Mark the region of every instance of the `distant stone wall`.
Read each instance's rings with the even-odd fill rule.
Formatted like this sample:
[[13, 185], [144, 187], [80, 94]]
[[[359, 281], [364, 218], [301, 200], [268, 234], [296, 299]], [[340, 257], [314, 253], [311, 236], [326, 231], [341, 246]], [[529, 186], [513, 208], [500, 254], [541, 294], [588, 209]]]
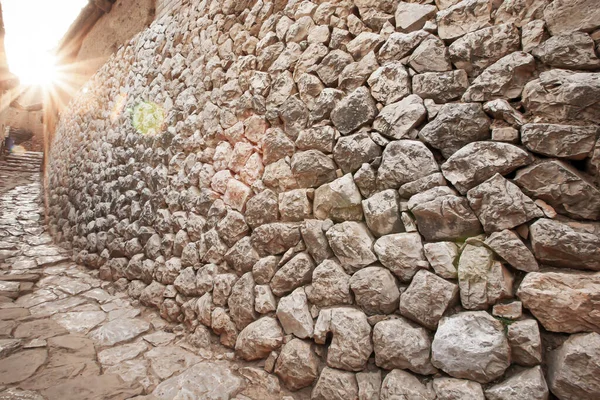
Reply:
[[158, 308], [164, 318], [184, 324], [190, 331], [211, 329], [244, 360], [266, 359], [265, 368], [303, 399], [485, 399], [547, 399], [549, 389], [558, 399], [599, 399], [600, 312], [600, 192], [599, 187], [600, 61], [595, 51], [600, 19], [596, 0], [442, 0], [413, 3], [390, 1], [206, 1], [187, 1], [178, 12], [164, 14], [105, 64], [61, 116], [49, 156], [48, 183], [50, 227], [55, 239], [73, 248], [74, 259], [91, 267], [145, 305]]

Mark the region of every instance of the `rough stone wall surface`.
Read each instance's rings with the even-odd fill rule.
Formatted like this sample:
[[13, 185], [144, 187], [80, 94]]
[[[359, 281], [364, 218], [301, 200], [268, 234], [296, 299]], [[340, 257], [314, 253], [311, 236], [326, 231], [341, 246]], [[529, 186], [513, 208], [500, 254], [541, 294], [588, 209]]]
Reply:
[[184, 0], [156, 0], [156, 16], [161, 17], [170, 13], [175, 12], [179, 9], [184, 2]]
[[596, 399], [600, 397], [600, 195], [599, 186], [600, 62], [598, 55], [600, 12], [596, 0], [332, 1], [206, 1], [186, 2], [178, 12], [162, 16], [109, 60], [63, 113], [51, 148], [48, 173], [49, 222], [55, 239], [72, 247], [74, 260], [100, 270], [101, 278], [129, 285], [129, 294], [192, 330], [208, 325], [243, 360], [259, 360], [290, 389], [313, 399], [547, 399], [550, 391], [559, 399]]

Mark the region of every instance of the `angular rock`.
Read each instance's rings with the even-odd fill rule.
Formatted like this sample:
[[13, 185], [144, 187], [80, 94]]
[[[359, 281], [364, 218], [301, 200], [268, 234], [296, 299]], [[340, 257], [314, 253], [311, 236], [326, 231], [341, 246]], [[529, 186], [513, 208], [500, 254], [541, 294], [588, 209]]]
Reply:
[[360, 372], [356, 374], [356, 379], [358, 384], [359, 390], [358, 398], [361, 400], [379, 400], [380, 396], [380, 391], [382, 380], [381, 375], [381, 371], [376, 370], [374, 371], [368, 371]]
[[352, 304], [352, 298], [350, 292], [350, 277], [338, 262], [333, 259], [325, 260], [314, 269], [312, 277], [312, 284], [310, 290], [307, 289], [307, 295], [310, 302], [320, 307], [324, 307], [336, 305], [348, 304]]
[[315, 261], [318, 264], [331, 257], [333, 253], [328, 243], [325, 232], [331, 225], [331, 221], [324, 221], [305, 219], [301, 227], [301, 234], [308, 251]]
[[580, 0], [568, 1], [562, 0], [553, 2], [544, 9], [544, 18], [548, 26], [548, 29], [552, 35], [557, 35], [563, 33], [577, 31], [592, 31], [600, 27], [600, 12], [594, 0]]
[[347, 272], [352, 273], [378, 260], [373, 251], [373, 243], [374, 239], [365, 224], [357, 222], [348, 221], [335, 225], [326, 232], [326, 236], [333, 252]]
[[375, 70], [370, 76], [367, 81], [374, 99], [387, 105], [397, 101], [410, 94], [411, 87], [408, 73], [403, 65], [399, 62], [389, 62]]
[[437, 172], [418, 179], [412, 182], [407, 183], [401, 186], [398, 191], [399, 195], [403, 198], [409, 198], [414, 195], [419, 193], [424, 192], [432, 188], [439, 186], [446, 186], [447, 183], [441, 173]]
[[462, 69], [466, 71], [469, 76], [475, 77], [488, 67], [503, 57], [520, 49], [520, 39], [519, 30], [514, 26], [503, 20], [505, 24], [493, 26], [488, 28], [481, 29], [467, 34], [453, 42], [448, 48], [450, 59], [457, 69]]
[[412, 89], [414, 94], [419, 96], [424, 99], [431, 99], [437, 103], [447, 103], [453, 100], [458, 99], [463, 95], [469, 86], [469, 81], [466, 72], [461, 69], [444, 72], [427, 72], [420, 74], [414, 76], [412, 82]]
[[359, 127], [372, 121], [378, 113], [374, 100], [366, 87], [359, 87], [339, 102], [331, 113], [331, 119], [335, 127], [343, 134], [348, 134], [359, 128]]
[[246, 205], [245, 219], [250, 227], [255, 228], [261, 225], [276, 222], [278, 218], [278, 197], [276, 193], [271, 190], [267, 189], [249, 199]]
[[[510, 350], [508, 342], [505, 336], [502, 324], [483, 311], [475, 311], [456, 314], [442, 319], [436, 332], [432, 344], [432, 364], [455, 378], [469, 379], [482, 383], [489, 382], [501, 376], [510, 364]], [[464, 347], [464, 343], [469, 343], [468, 347]], [[460, 357], [455, 356], [460, 353]]]
[[484, 111], [494, 118], [503, 120], [510, 125], [516, 127], [521, 127], [524, 123], [524, 118], [522, 114], [513, 108], [509, 102], [503, 99], [497, 99], [485, 103], [483, 107]]
[[254, 307], [254, 291], [255, 283], [251, 272], [247, 272], [234, 284], [227, 302], [229, 309], [231, 318], [234, 322], [238, 330], [241, 330], [256, 319], [256, 315]]
[[408, 60], [410, 66], [418, 73], [431, 72], [437, 72], [450, 71], [452, 68], [449, 57], [448, 49], [440, 39], [434, 38], [426, 40], [418, 46]]
[[452, 183], [457, 190], [462, 194], [466, 194], [467, 191], [488, 179], [497, 173], [505, 175], [520, 167], [533, 163], [533, 157], [525, 151], [511, 144], [495, 142], [475, 142], [466, 145], [451, 156], [441, 167], [442, 172], [445, 178]]
[[535, 319], [527, 319], [514, 322], [507, 327], [507, 336], [511, 350], [511, 356], [512, 362], [524, 366], [534, 366], [542, 363], [542, 343], [538, 323]]
[[426, 39], [432, 37], [431, 34], [423, 30], [419, 30], [419, 31], [407, 33], [403, 33], [395, 32], [390, 35], [387, 40], [380, 49], [378, 53], [378, 59], [383, 65], [388, 61], [395, 61], [400, 60], [408, 55], [421, 43]]
[[331, 219], [338, 222], [351, 220], [358, 221], [362, 220], [363, 214], [361, 202], [362, 197], [355, 183], [351, 174], [346, 175], [320, 187], [315, 191], [313, 208], [315, 217], [319, 219]]
[[351, 55], [341, 50], [334, 50], [325, 56], [317, 68], [316, 71], [322, 81], [327, 85], [331, 85], [337, 81], [342, 70], [348, 65], [354, 61]]
[[595, 126], [581, 126], [534, 123], [524, 125], [521, 129], [521, 138], [524, 145], [533, 152], [552, 157], [581, 160], [589, 156], [593, 149], [597, 138], [600, 133], [600, 129]]
[[531, 272], [539, 270], [538, 263], [533, 255], [517, 234], [510, 230], [504, 230], [492, 233], [485, 241], [485, 244], [499, 256], [516, 269], [527, 272]]
[[263, 317], [248, 325], [239, 335], [235, 344], [236, 353], [243, 359], [249, 361], [265, 358], [274, 350], [278, 349], [283, 342], [283, 332], [279, 324], [275, 318], [269, 317]]
[[400, 298], [400, 314], [422, 325], [431, 330], [435, 330], [439, 322], [446, 310], [458, 300], [458, 286], [439, 277], [425, 270], [420, 270], [414, 277], [408, 289], [403, 292]]
[[457, 279], [457, 270], [454, 263], [458, 256], [459, 252], [458, 246], [452, 242], [437, 242], [435, 243], [428, 243], [424, 244], [424, 253], [429, 262], [436, 274], [445, 279]]
[[600, 368], [599, 358], [600, 352], [600, 334], [596, 333], [587, 334], [573, 335], [563, 343], [563, 345], [550, 354], [548, 381], [552, 393], [561, 399], [572, 400], [578, 399], [585, 400], [594, 400], [600, 395], [600, 384], [597, 378]]
[[312, 206], [306, 189], [297, 189], [282, 193], [279, 194], [279, 210], [282, 221], [302, 221], [306, 218], [310, 218], [312, 214]]
[[272, 223], [268, 224], [262, 225], [253, 230], [251, 237], [252, 243], [254, 247], [259, 253], [261, 255], [271, 255], [283, 253], [290, 248], [295, 246], [301, 239], [300, 231], [298, 225], [293, 223]]
[[531, 54], [547, 65], [557, 68], [576, 69], [580, 70], [587, 69], [596, 69], [600, 67], [600, 60], [596, 55], [594, 49], [594, 42], [588, 34], [581, 32], [572, 32], [572, 33], [557, 35], [550, 38], [532, 50]]
[[545, 28], [545, 20], [534, 20], [522, 26], [521, 38], [522, 48], [523, 52], [530, 52], [539, 45], [545, 40], [547, 39], [547, 34]]
[[371, 266], [362, 269], [355, 273], [350, 279], [349, 283], [355, 298], [356, 303], [367, 315], [390, 314], [397, 310], [400, 293], [397, 286], [395, 278], [389, 270], [381, 267]]
[[339, 138], [333, 151], [334, 155], [334, 160], [344, 173], [352, 173], [359, 169], [363, 163], [369, 163], [381, 155], [382, 151], [380, 147], [373, 141], [367, 133], [359, 133]]
[[394, 369], [386, 376], [382, 383], [380, 400], [387, 400], [403, 399], [412, 400], [432, 400], [436, 399], [435, 393], [431, 387], [428, 387], [423, 384], [413, 375], [405, 371], [398, 369]]
[[311, 400], [339, 400], [358, 399], [358, 394], [359, 390], [355, 375], [353, 372], [341, 371], [333, 368], [325, 367], [321, 372], [319, 378], [312, 391]]
[[318, 372], [319, 360], [312, 348], [311, 343], [298, 339], [293, 339], [287, 343], [283, 347], [275, 365], [275, 373], [283, 382], [289, 390], [295, 391], [303, 388], [312, 385], [318, 376]]
[[423, 246], [421, 236], [417, 233], [412, 232], [410, 233], [400, 233], [383, 236], [376, 241], [374, 245], [374, 250], [378, 257], [380, 262], [403, 282], [409, 282], [418, 271], [423, 268], [428, 268], [429, 264], [423, 253]]
[[466, 145], [473, 142], [489, 139], [490, 135], [490, 121], [480, 104], [476, 103], [468, 103], [466, 104], [454, 103], [443, 105], [440, 109], [436, 118], [424, 127], [419, 133], [419, 137], [424, 141], [433, 147], [441, 151], [443, 156], [447, 158]]
[[486, 389], [485, 392], [486, 398], [490, 400], [509, 400], [517, 398], [536, 400], [544, 400], [548, 399], [549, 393], [547, 385], [541, 367], [538, 366], [533, 368], [522, 371], [499, 383]]
[[512, 99], [520, 97], [526, 83], [533, 79], [536, 67], [534, 58], [527, 53], [521, 52], [515, 52], [503, 57], [487, 68], [473, 81], [462, 97], [462, 101], [486, 101], [498, 98], [503, 98]]
[[351, 308], [332, 308], [321, 310], [315, 326], [314, 335], [314, 341], [318, 344], [325, 344], [329, 333], [333, 336], [332, 340], [327, 353], [327, 365], [333, 368], [337, 368], [348, 371], [360, 371], [365, 368], [367, 361], [373, 350], [371, 339], [371, 327], [368, 322], [365, 314], [361, 311]]
[[481, 221], [485, 231], [489, 233], [512, 228], [525, 223], [534, 218], [543, 217], [543, 213], [531, 199], [522, 193], [518, 186], [507, 180], [499, 174], [495, 175], [479, 185], [469, 190], [467, 194], [470, 206]]
[[513, 24], [520, 28], [532, 20], [539, 18], [543, 18], [543, 13], [545, 8], [551, 0], [507, 0], [501, 4], [497, 11], [495, 16], [496, 22], [501, 21], [507, 24]]
[[305, 284], [310, 283], [315, 264], [311, 257], [305, 251], [297, 254], [277, 271], [271, 280], [270, 285], [273, 292], [277, 297], [291, 292], [295, 289]]
[[530, 226], [531, 241], [533, 251], [539, 261], [545, 264], [552, 266], [600, 271], [600, 227], [596, 224], [592, 224], [569, 222], [564, 222], [548, 219], [540, 219]]
[[481, 385], [477, 382], [446, 377], [433, 379], [433, 387], [438, 400], [486, 400]]
[[382, 161], [377, 173], [377, 179], [378, 183], [381, 188], [397, 188], [406, 183], [437, 172], [439, 168], [431, 152], [422, 142], [410, 140], [401, 140], [391, 142], [384, 151]]
[[401, 369], [408, 369], [416, 373], [424, 375], [433, 374], [437, 372], [430, 361], [431, 341], [427, 330], [404, 319], [400, 318], [378, 322], [373, 329], [373, 339], [375, 355], [375, 361], [378, 367], [390, 370], [398, 368]]
[[401, 220], [400, 215], [399, 197], [396, 191], [392, 189], [388, 189], [378, 193], [361, 202], [367, 225], [372, 233], [376, 236], [381, 236], [393, 233], [398, 233], [404, 231], [404, 227]]
[[525, 276], [516, 294], [524, 305], [537, 319], [543, 325], [545, 329], [554, 332], [560, 332], [573, 333], [591, 331], [598, 331], [600, 327], [600, 315], [594, 311], [596, 307], [594, 296], [600, 289], [600, 275], [587, 273], [551, 272], [531, 272]]
[[543, 200], [559, 212], [578, 219], [589, 219], [596, 220], [600, 219], [600, 190], [591, 183], [591, 179], [581, 173], [570, 165], [558, 160], [545, 160], [518, 171], [515, 177], [515, 182], [522, 189], [525, 194], [534, 198]]
[[277, 302], [269, 286], [267, 285], [256, 285], [254, 288], [254, 307], [256, 311], [261, 314], [266, 314], [276, 310], [277, 306]]
[[291, 170], [300, 187], [317, 187], [325, 183], [332, 181], [336, 178], [335, 170], [336, 166], [333, 160], [321, 152], [316, 150], [309, 150], [307, 151], [295, 153], [291, 161]]
[[410, 137], [412, 130], [418, 126], [425, 120], [426, 114], [426, 110], [423, 105], [423, 101], [418, 95], [410, 95], [400, 101], [386, 105], [381, 111], [373, 123], [373, 129], [384, 135], [393, 139], [404, 139]]
[[430, 5], [425, 5], [413, 3], [399, 2], [395, 14], [396, 28], [403, 32], [410, 32], [418, 30], [422, 28], [428, 20], [434, 16], [437, 10], [436, 6]]
[[289, 295], [281, 298], [278, 303], [276, 315], [286, 334], [292, 334], [297, 337], [303, 339], [312, 337], [313, 333], [313, 320], [309, 310], [307, 299], [304, 288], [297, 288]]
[[567, 121], [587, 121], [596, 124], [600, 123], [600, 79], [600, 73], [581, 73], [557, 69], [540, 73], [539, 78], [528, 83], [523, 90], [522, 98], [525, 109], [535, 116], [542, 118], [547, 122], [556, 121], [563, 123]]
[[464, 0], [438, 12], [436, 17], [438, 28], [438, 34], [441, 39], [456, 39], [468, 33], [491, 26], [491, 18], [492, 4], [487, 0]]

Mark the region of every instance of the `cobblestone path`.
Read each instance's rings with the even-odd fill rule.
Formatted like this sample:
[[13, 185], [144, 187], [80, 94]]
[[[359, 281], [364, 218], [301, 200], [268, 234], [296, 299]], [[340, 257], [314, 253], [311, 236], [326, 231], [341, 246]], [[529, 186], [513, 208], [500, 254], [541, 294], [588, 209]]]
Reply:
[[40, 175], [27, 168], [4, 168], [0, 167], [0, 215], [0, 399], [58, 400], [77, 399], [280, 399], [286, 397], [276, 377], [266, 373], [261, 365], [235, 361], [233, 352], [218, 344], [215, 336], [205, 329], [198, 329], [189, 336], [182, 326], [171, 324], [160, 318], [156, 311], [140, 306], [112, 284], [98, 279], [97, 272], [74, 264], [66, 251], [55, 245], [43, 226]]

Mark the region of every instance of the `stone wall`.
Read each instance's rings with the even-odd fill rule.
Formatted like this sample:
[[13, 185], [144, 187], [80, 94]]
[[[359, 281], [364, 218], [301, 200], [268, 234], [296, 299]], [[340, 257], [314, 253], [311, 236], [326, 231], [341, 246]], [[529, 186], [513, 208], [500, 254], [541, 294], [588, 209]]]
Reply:
[[600, 64], [594, 40], [599, 38], [600, 11], [595, 0], [443, 0], [408, 3], [393, 1], [205, 1], [188, 2], [176, 13], [164, 14], [107, 62], [63, 112], [49, 156], [48, 196], [51, 231], [57, 240], [72, 248], [74, 259], [89, 266], [143, 304], [160, 309], [163, 318], [183, 323], [190, 331], [210, 328], [243, 360], [259, 360], [301, 399], [548, 399], [548, 389], [559, 399], [594, 399], [600, 397], [600, 273], [600, 196], [599, 185]]

